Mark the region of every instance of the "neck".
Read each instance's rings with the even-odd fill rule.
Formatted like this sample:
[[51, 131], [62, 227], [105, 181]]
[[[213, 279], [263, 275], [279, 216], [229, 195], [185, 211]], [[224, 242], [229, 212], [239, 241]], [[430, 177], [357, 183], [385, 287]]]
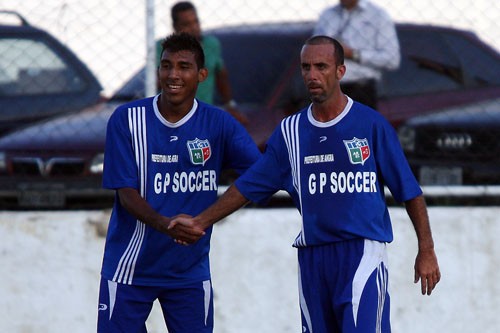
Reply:
[[162, 93], [157, 101], [157, 105], [160, 113], [167, 122], [176, 123], [187, 115], [191, 110], [194, 104], [194, 99], [185, 101], [178, 104], [173, 103], [166, 98]]
[[326, 101], [322, 103], [317, 103], [313, 102], [312, 109], [312, 114], [317, 121], [322, 122], [327, 122], [334, 119], [342, 113], [345, 108], [347, 104], [347, 97], [343, 94], [342, 94], [333, 99], [330, 101]]

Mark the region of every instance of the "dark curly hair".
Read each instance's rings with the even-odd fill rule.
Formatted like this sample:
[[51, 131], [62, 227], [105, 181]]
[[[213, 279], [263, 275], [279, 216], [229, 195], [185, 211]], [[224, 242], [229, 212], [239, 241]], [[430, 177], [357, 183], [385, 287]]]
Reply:
[[161, 44], [162, 48], [162, 55], [164, 51], [175, 53], [182, 51], [189, 51], [194, 54], [196, 63], [199, 69], [204, 68], [205, 64], [205, 57], [204, 52], [200, 44], [196, 38], [189, 34], [185, 33], [175, 33], [168, 36], [163, 40]]

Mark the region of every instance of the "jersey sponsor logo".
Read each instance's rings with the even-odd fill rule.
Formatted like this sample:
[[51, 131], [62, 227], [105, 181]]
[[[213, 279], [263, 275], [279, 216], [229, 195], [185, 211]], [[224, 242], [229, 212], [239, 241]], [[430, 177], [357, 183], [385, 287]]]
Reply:
[[188, 140], [187, 145], [189, 152], [190, 157], [192, 164], [197, 165], [204, 165], [207, 160], [211, 157], [211, 149], [210, 144], [208, 140], [201, 140], [197, 138], [194, 140]]
[[320, 136], [319, 142], [321, 142], [319, 143], [323, 142], [327, 140], [327, 137], [325, 136]]
[[170, 142], [177, 141], [178, 140], [178, 136], [173, 135], [171, 136], [170, 137]]
[[370, 154], [370, 150], [367, 138], [359, 139], [355, 137], [351, 140], [343, 140], [345, 147], [346, 147], [351, 164], [361, 164], [363, 165], [365, 161], [369, 158]]
[[98, 309], [100, 311], [104, 311], [108, 309], [108, 306], [106, 304], [102, 303], [100, 303]]
[[151, 161], [157, 163], [178, 163], [179, 160], [178, 155], [167, 155], [155, 154], [151, 154]]
[[154, 179], [154, 190], [156, 194], [164, 194], [169, 192], [178, 193], [183, 193], [190, 192], [188, 193], [211, 191], [218, 191], [217, 180], [217, 175], [215, 170], [201, 170], [196, 172], [176, 172], [172, 174], [168, 173], [163, 174], [161, 173], [156, 173]]
[[334, 155], [332, 154], [320, 154], [322, 155], [317, 155], [305, 156], [304, 159], [304, 164], [311, 164], [329, 162], [333, 162], [334, 160]]
[[308, 178], [308, 186], [309, 194], [315, 194], [317, 193], [322, 194], [326, 192], [335, 193], [377, 193], [377, 176], [376, 172], [371, 172], [367, 171], [363, 172], [332, 172], [328, 175], [327, 173], [311, 173]]

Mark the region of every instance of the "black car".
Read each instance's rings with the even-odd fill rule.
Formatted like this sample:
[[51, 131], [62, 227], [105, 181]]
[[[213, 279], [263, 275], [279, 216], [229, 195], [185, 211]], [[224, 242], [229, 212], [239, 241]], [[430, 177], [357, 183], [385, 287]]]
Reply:
[[[65, 116], [18, 131], [0, 139], [0, 204], [13, 206], [46, 207], [61, 207], [84, 203], [87, 199], [95, 203], [101, 203], [104, 198], [112, 198], [114, 193], [101, 189], [102, 166], [106, 126], [107, 120], [117, 105], [144, 96], [144, 69], [132, 77], [115, 95], [111, 100], [79, 113]], [[469, 32], [450, 28], [411, 24], [397, 24], [397, 31], [401, 46], [402, 60], [399, 70], [384, 73], [379, 85], [378, 110], [396, 127], [412, 116], [434, 113], [446, 107], [465, 109], [482, 106], [500, 95], [500, 58], [498, 53]], [[302, 44], [311, 34], [315, 22], [293, 22], [219, 28], [209, 32], [220, 38], [234, 96], [238, 102], [239, 108], [250, 120], [247, 129], [259, 147], [263, 148], [267, 139], [283, 117], [295, 112], [309, 103], [307, 93], [301, 78], [299, 55]]]
[[414, 173], [422, 185], [500, 185], [500, 96], [499, 98], [479, 103], [466, 107], [450, 108], [434, 114], [414, 117], [399, 128], [400, 141]]
[[18, 13], [10, 11], [0, 11], [0, 134], [5, 133], [42, 119], [68, 112], [77, 111], [100, 101], [102, 88], [98, 81], [85, 64], [81, 62], [69, 48], [62, 44], [47, 32], [31, 25]]

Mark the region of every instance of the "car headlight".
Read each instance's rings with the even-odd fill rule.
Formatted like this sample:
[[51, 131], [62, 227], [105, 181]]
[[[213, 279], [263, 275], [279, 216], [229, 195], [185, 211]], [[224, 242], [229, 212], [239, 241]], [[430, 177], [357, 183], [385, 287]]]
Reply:
[[3, 152], [0, 152], [0, 172], [5, 172], [7, 167], [6, 156], [7, 155]]
[[99, 153], [101, 154], [98, 154], [93, 158], [91, 163], [90, 166], [90, 172], [93, 174], [101, 174], [103, 173], [104, 153]]
[[398, 135], [400, 143], [402, 147], [405, 151], [412, 152], [415, 150], [415, 144], [416, 132], [414, 128], [406, 126], [402, 126], [398, 131]]

